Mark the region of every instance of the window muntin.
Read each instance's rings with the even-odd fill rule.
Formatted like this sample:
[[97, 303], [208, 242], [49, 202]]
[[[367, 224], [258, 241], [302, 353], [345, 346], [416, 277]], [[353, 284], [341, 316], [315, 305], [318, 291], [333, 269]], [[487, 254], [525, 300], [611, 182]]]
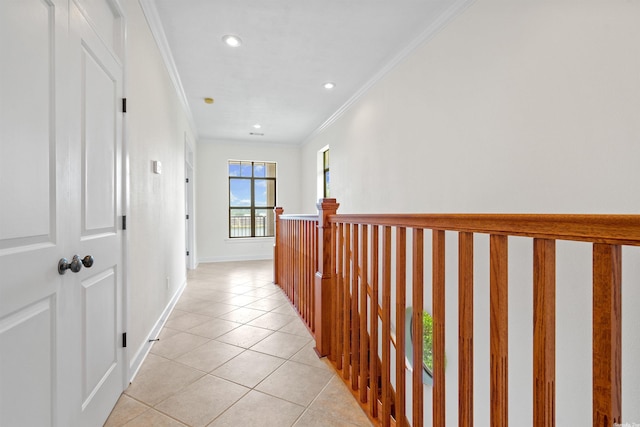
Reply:
[[274, 236], [274, 210], [276, 202], [276, 164], [271, 162], [233, 161], [228, 161], [229, 185], [229, 238], [256, 237], [269, 237]]

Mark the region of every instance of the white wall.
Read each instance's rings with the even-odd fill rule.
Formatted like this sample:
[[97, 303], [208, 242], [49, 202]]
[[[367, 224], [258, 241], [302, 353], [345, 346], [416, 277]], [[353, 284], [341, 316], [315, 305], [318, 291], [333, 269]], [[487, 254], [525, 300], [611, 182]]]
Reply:
[[273, 238], [239, 239], [228, 239], [228, 160], [272, 161], [277, 163], [277, 206], [286, 206], [285, 211], [289, 213], [300, 213], [300, 182], [299, 147], [279, 144], [201, 140], [198, 145], [196, 161], [196, 206], [197, 252], [199, 262], [209, 262], [260, 259], [270, 259], [273, 255]]
[[[640, 168], [640, 58], [638, 54], [640, 2], [618, 1], [516, 1], [480, 0], [383, 78], [336, 122], [302, 148], [302, 209], [308, 214], [316, 211], [316, 151], [329, 143], [331, 150], [332, 195], [341, 203], [339, 213], [380, 212], [437, 212], [636, 213], [640, 211]], [[557, 361], [558, 425], [586, 425], [590, 423], [591, 312], [590, 251], [588, 245], [560, 244], [558, 248], [558, 350]], [[510, 258], [510, 419], [515, 426], [531, 420], [531, 245], [512, 238]], [[640, 422], [640, 368], [640, 339], [631, 327], [639, 320], [636, 308], [640, 298], [637, 250], [624, 251], [623, 420]], [[476, 323], [478, 332], [476, 352], [476, 420], [479, 425], [488, 425], [488, 346], [481, 341], [488, 337], [488, 308], [486, 240], [480, 236], [476, 262]], [[447, 406], [451, 424], [457, 424], [456, 329], [455, 239], [448, 239], [447, 348]]]
[[[185, 167], [185, 132], [189, 141], [195, 140], [158, 50], [137, 0], [126, 0], [124, 4], [128, 20], [126, 93], [128, 101], [127, 105], [126, 126], [130, 173], [130, 199], [127, 234], [128, 244], [128, 347], [132, 374], [149, 348], [148, 341], [149, 336], [173, 297], [182, 289], [186, 281], [185, 256]], [[152, 169], [153, 160], [162, 161], [162, 174], [154, 174]]]

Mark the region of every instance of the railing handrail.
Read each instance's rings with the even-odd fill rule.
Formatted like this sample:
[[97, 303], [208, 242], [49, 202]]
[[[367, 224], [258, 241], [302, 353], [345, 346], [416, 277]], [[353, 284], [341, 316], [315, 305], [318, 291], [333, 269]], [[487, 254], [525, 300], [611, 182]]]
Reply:
[[[492, 425], [505, 425], [508, 419], [509, 333], [508, 296], [508, 238], [513, 236], [533, 239], [533, 374], [534, 425], [555, 427], [556, 334], [556, 241], [575, 241], [592, 243], [593, 318], [592, 322], [592, 409], [594, 426], [609, 426], [621, 422], [622, 335], [622, 246], [640, 246], [640, 215], [620, 214], [510, 214], [487, 213], [375, 214], [337, 214], [338, 204], [335, 199], [321, 199], [318, 204], [318, 215], [282, 215], [283, 209], [276, 208], [276, 231], [279, 219], [285, 236], [276, 238], [276, 277], [283, 277], [282, 285], [315, 335], [317, 353], [328, 357], [372, 421], [384, 426], [407, 425], [410, 411], [414, 426], [424, 426], [424, 399], [422, 369], [412, 369], [410, 393], [407, 386], [406, 361], [406, 331], [422, 337], [425, 284], [429, 282], [431, 290], [433, 376], [432, 407], [433, 425], [443, 425], [446, 417], [445, 392], [445, 307], [450, 303], [458, 313], [458, 414], [460, 425], [472, 426], [474, 410], [474, 234], [489, 235], [489, 316], [491, 384], [490, 414]], [[458, 302], [445, 303], [445, 260], [449, 251], [445, 249], [445, 232], [458, 233]], [[425, 248], [429, 247], [431, 239], [431, 280], [424, 280]], [[423, 359], [423, 347], [417, 344], [410, 352], [416, 364]], [[409, 322], [406, 312], [408, 300], [414, 308]], [[408, 399], [412, 399], [411, 411], [407, 409]], [[430, 239], [425, 239], [425, 231], [432, 233]], [[396, 335], [390, 328], [395, 320]]]
[[310, 221], [319, 219], [317, 214], [283, 214], [278, 217], [282, 220], [299, 220]]
[[580, 241], [621, 245], [640, 246], [640, 215], [584, 214], [365, 214], [338, 214], [329, 216], [330, 223], [363, 224], [385, 226], [428, 229], [514, 236], [560, 240]]

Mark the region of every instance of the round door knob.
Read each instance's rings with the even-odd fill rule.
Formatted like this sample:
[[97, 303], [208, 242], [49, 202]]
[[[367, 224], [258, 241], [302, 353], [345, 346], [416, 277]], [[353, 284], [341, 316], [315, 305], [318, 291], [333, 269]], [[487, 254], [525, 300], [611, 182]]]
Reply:
[[94, 258], [90, 255], [86, 255], [81, 261], [84, 266], [84, 267], [88, 268], [92, 267], [92, 266], [94, 262]]
[[65, 258], [60, 258], [58, 265], [58, 271], [60, 275], [64, 275], [66, 272], [66, 270], [71, 270], [74, 274], [81, 270], [83, 265], [89, 269], [93, 264], [94, 260], [92, 256], [88, 255], [81, 259], [78, 255], [73, 255], [71, 263]]
[[60, 259], [58, 265], [58, 272], [62, 275], [66, 273], [66, 270], [70, 270], [75, 273], [79, 272], [82, 267], [82, 263], [78, 255], [74, 255], [71, 262], [70, 262], [65, 258]]

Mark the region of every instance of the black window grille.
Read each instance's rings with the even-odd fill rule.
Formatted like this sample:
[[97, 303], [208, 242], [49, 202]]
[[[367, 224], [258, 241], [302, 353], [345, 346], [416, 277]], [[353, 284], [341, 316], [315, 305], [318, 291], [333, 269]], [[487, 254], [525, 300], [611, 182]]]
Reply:
[[276, 202], [276, 164], [271, 162], [237, 161], [233, 160], [228, 162], [229, 188], [229, 238], [266, 237], [274, 236], [275, 229], [274, 218], [274, 210]]

